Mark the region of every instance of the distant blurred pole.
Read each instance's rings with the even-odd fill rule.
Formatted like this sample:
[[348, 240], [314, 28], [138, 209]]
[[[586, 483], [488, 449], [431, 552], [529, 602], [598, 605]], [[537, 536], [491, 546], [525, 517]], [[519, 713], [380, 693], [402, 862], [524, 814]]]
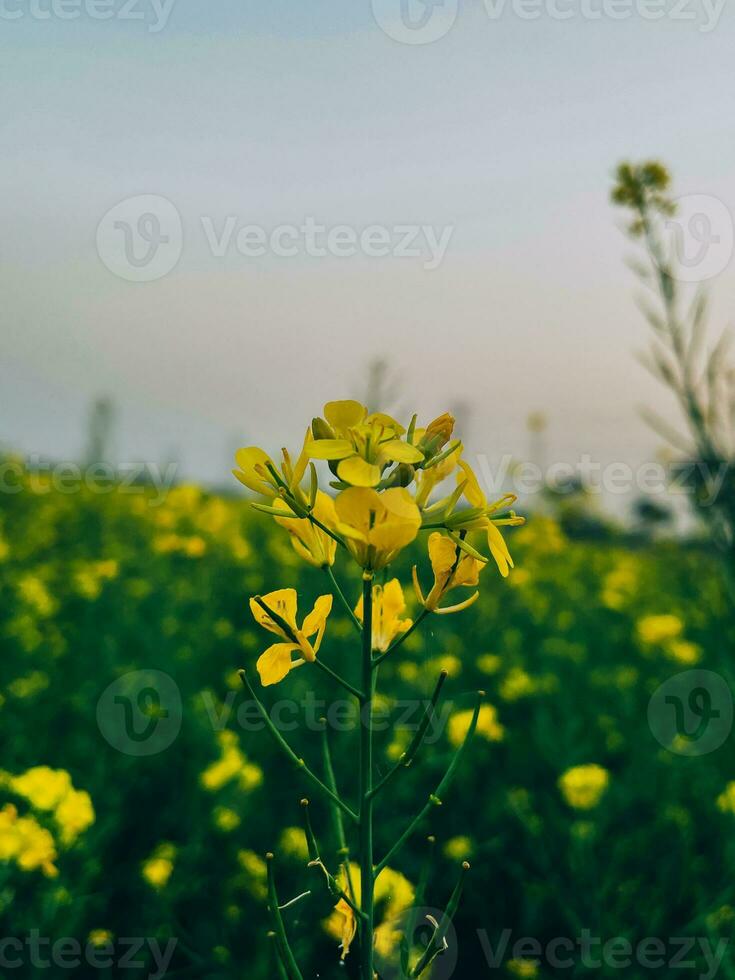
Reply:
[[115, 409], [112, 400], [106, 397], [99, 397], [93, 403], [89, 413], [87, 427], [87, 438], [84, 456], [85, 463], [89, 465], [104, 462], [109, 462], [112, 448], [112, 439], [115, 421]]
[[395, 409], [395, 404], [400, 388], [400, 378], [392, 373], [387, 360], [377, 356], [368, 363], [368, 376], [365, 391], [365, 404], [369, 412], [377, 411], [379, 406], [385, 413]]
[[640, 279], [656, 298], [653, 306], [645, 301], [640, 305], [654, 333], [649, 349], [640, 359], [646, 368], [674, 394], [687, 429], [685, 434], [652, 412], [644, 413], [650, 425], [684, 456], [691, 474], [689, 487], [694, 508], [709, 530], [711, 538], [723, 556], [730, 594], [735, 602], [735, 484], [732, 467], [735, 452], [735, 365], [726, 358], [729, 337], [724, 332], [713, 346], [706, 345], [706, 298], [700, 287], [693, 298], [686, 302], [681, 286], [680, 259], [664, 233], [677, 208], [669, 194], [670, 176], [664, 165], [651, 160], [642, 164], [621, 163], [616, 172], [616, 182], [611, 194], [613, 203], [631, 210], [634, 218], [627, 231], [643, 244], [648, 262], [632, 266]]

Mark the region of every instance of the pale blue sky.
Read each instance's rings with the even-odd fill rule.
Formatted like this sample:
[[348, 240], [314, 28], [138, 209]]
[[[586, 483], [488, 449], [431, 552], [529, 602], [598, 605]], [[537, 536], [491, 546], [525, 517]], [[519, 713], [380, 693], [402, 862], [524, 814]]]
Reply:
[[[361, 390], [367, 361], [378, 354], [392, 359], [405, 384], [404, 402], [429, 415], [460, 399], [472, 402], [474, 448], [486, 453], [526, 452], [525, 417], [539, 407], [549, 414], [551, 456], [571, 459], [585, 452], [634, 462], [653, 453], [658, 443], [636, 416], [637, 404], [666, 405], [655, 384], [632, 359], [646, 339], [623, 258], [629, 251], [607, 199], [611, 172], [619, 158], [655, 155], [672, 165], [680, 193], [715, 195], [735, 214], [735, 134], [733, 130], [735, 13], [729, 0], [714, 30], [704, 33], [708, 8], [688, 0], [694, 21], [588, 20], [519, 19], [510, 9], [493, 22], [480, 2], [462, 4], [453, 30], [424, 47], [397, 43], [378, 28], [368, 2], [337, 0], [247, 2], [178, 0], [164, 29], [150, 33], [151, 7], [137, 0], [145, 21], [33, 20], [26, 0], [6, 0], [2, 9], [23, 9], [24, 18], [0, 21], [2, 61], [2, 382], [0, 386], [0, 442], [23, 450], [69, 457], [78, 453], [86, 406], [97, 393], [112, 394], [121, 413], [117, 455], [122, 460], [159, 459], [175, 449], [187, 474], [212, 479], [226, 476], [226, 450], [238, 441], [295, 442], [305, 422], [325, 401]], [[308, 214], [324, 225], [425, 225], [454, 227], [445, 258], [434, 271], [415, 258], [211, 255], [200, 220], [205, 215], [219, 228], [229, 214], [242, 225], [300, 224]], [[141, 194], [161, 195], [175, 204], [183, 224], [183, 253], [174, 270], [155, 282], [131, 282], [115, 277], [96, 254], [95, 235], [100, 218], [119, 201]], [[715, 326], [727, 321], [735, 296], [732, 261], [712, 283]]]

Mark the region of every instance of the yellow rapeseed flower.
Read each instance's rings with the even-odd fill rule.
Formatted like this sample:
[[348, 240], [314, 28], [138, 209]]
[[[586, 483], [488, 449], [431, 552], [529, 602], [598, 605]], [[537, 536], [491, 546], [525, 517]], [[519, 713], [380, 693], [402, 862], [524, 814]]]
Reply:
[[337, 530], [346, 540], [346, 544], [356, 561], [365, 569], [378, 570], [389, 564], [399, 552], [416, 538], [421, 524], [421, 515], [412, 497], [405, 488], [393, 488], [380, 493], [370, 488], [355, 487], [343, 491], [337, 497], [335, 503], [338, 519]]
[[384, 469], [392, 463], [416, 464], [424, 461], [424, 454], [419, 448], [400, 439], [406, 430], [391, 417], [382, 413], [368, 414], [368, 409], [355, 400], [331, 401], [324, 406], [324, 419], [315, 419], [312, 425], [315, 437], [306, 443], [306, 451], [311, 458], [327, 460], [336, 465], [335, 472], [341, 482], [356, 487], [375, 487], [380, 483]]
[[639, 618], [636, 624], [636, 632], [639, 639], [642, 643], [649, 645], [659, 644], [676, 639], [680, 636], [683, 630], [683, 624], [680, 618], [672, 614], [662, 614], [660, 615], [649, 615]]
[[151, 857], [142, 864], [141, 872], [144, 880], [156, 890], [159, 891], [166, 887], [173, 871], [176, 854], [176, 849], [173, 844], [165, 842], [158, 846]]
[[587, 810], [595, 808], [599, 803], [609, 784], [610, 776], [608, 771], [597, 764], [587, 764], [568, 768], [558, 780], [559, 788], [567, 804], [574, 809]]
[[[274, 521], [287, 530], [296, 553], [307, 562], [317, 567], [334, 564], [337, 541], [308, 518], [290, 517], [277, 517]], [[333, 499], [326, 493], [318, 491], [311, 512], [318, 521], [326, 527], [333, 529], [338, 521]], [[279, 498], [274, 501], [274, 507], [288, 514], [293, 514], [286, 503]]]
[[446, 593], [457, 587], [472, 587], [477, 585], [484, 563], [462, 551], [458, 544], [450, 538], [438, 532], [434, 532], [429, 536], [428, 549], [434, 575], [434, 583], [428, 595], [424, 597], [418, 578], [417, 568], [414, 564], [412, 571], [414, 587], [418, 601], [429, 611], [445, 614], [461, 611], [476, 601], [480, 594], [477, 590], [465, 600], [457, 604], [440, 608], [439, 603]]
[[[279, 682], [294, 668], [315, 660], [322, 641], [327, 619], [332, 607], [332, 595], [323, 595], [318, 597], [312, 610], [305, 618], [300, 629], [296, 624], [297, 606], [297, 595], [295, 589], [287, 588], [272, 592], [262, 597], [263, 604], [276, 615], [276, 619], [254, 598], [250, 600], [250, 608], [257, 623], [286, 641], [274, 644], [261, 655], [256, 665], [263, 685], [268, 686]], [[300, 658], [294, 661], [291, 655], [294, 651], [301, 654]], [[309, 641], [315, 635], [315, 641]]]
[[[398, 579], [394, 578], [382, 586], [376, 583], [372, 588], [372, 638], [373, 650], [382, 652], [386, 652], [397, 637], [411, 627], [413, 620], [400, 618], [406, 607], [402, 588]], [[363, 615], [363, 600], [361, 596], [355, 608], [355, 614], [362, 623]]]
[[726, 784], [725, 788], [716, 801], [716, 805], [721, 812], [726, 813], [735, 814], [735, 781], [731, 781]]
[[86, 791], [72, 789], [59, 804], [55, 811], [54, 817], [61, 830], [61, 842], [67, 846], [71, 845], [95, 820], [95, 813], [90, 796]]
[[[497, 712], [494, 706], [489, 704], [483, 704], [480, 708], [476, 730], [476, 735], [490, 742], [500, 742], [504, 737], [505, 731], [497, 718]], [[447, 736], [453, 746], [458, 747], [462, 744], [469, 728], [473, 714], [472, 710], [467, 709], [456, 713], [451, 716], [448, 723]]]

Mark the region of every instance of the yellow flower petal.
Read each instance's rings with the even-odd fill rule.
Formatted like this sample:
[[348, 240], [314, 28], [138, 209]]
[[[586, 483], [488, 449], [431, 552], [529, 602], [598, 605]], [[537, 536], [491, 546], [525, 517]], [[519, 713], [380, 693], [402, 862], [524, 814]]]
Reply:
[[381, 474], [381, 467], [368, 462], [359, 456], [354, 455], [341, 461], [338, 465], [337, 472], [339, 479], [353, 486], [360, 487], [374, 487], [380, 482]]
[[268, 648], [259, 658], [256, 665], [263, 686], [269, 686], [280, 682], [296, 664], [292, 663], [291, 652], [299, 649], [298, 645], [290, 643], [277, 643]]
[[237, 451], [235, 457], [239, 470], [232, 470], [235, 477], [244, 485], [255, 493], [273, 496], [274, 490], [270, 482], [256, 471], [256, 467], [263, 469], [268, 463], [272, 464], [271, 458], [261, 449], [257, 447], [246, 447]]
[[505, 542], [500, 531], [493, 523], [488, 522], [487, 530], [488, 544], [492, 555], [502, 576], [507, 577], [509, 569], [513, 567], [513, 562]]
[[312, 610], [305, 618], [302, 627], [302, 632], [304, 636], [308, 638], [319, 631], [323, 629], [332, 608], [333, 598], [331, 594], [327, 594], [318, 597]]
[[469, 464], [464, 460], [460, 460], [458, 464], [463, 474], [457, 473], [457, 479], [458, 483], [466, 479], [466, 485], [464, 490], [464, 494], [467, 500], [472, 506], [485, 508], [487, 505], [487, 500], [485, 495], [481, 489], [477, 478]]
[[305, 448], [306, 452], [312, 459], [337, 460], [341, 460], [353, 454], [355, 450], [349, 441], [342, 439], [319, 439], [307, 441]]
[[418, 448], [398, 439], [394, 439], [380, 445], [380, 451], [389, 459], [396, 462], [401, 462], [409, 464], [415, 464], [423, 461], [424, 455]]
[[[293, 587], [274, 591], [261, 597], [265, 604], [287, 622], [292, 629], [296, 629], [297, 594]], [[284, 631], [252, 597], [250, 603], [250, 609], [257, 623], [271, 632], [288, 639]]]
[[354, 400], [339, 400], [328, 402], [324, 407], [324, 416], [327, 421], [334, 429], [341, 431], [361, 423], [367, 415], [367, 409], [361, 404]]

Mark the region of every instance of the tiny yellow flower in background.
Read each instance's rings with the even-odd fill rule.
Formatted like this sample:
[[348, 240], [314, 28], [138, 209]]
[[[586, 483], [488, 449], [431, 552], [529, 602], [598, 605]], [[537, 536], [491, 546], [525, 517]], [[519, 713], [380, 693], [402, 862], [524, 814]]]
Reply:
[[[373, 650], [382, 652], [386, 652], [397, 637], [411, 627], [413, 620], [400, 618], [406, 607], [402, 588], [398, 579], [394, 578], [382, 586], [378, 584], [373, 585], [372, 592], [373, 601], [372, 638]], [[361, 596], [355, 608], [355, 614], [361, 623], [363, 619], [363, 600]]]
[[716, 805], [721, 812], [726, 813], [735, 814], [735, 781], [729, 781], [722, 793], [718, 797], [716, 801]]
[[521, 958], [514, 958], [507, 961], [506, 965], [506, 969], [511, 976], [522, 978], [525, 980], [532, 980], [538, 976], [539, 970], [538, 961]]
[[417, 599], [427, 610], [443, 614], [461, 611], [476, 601], [479, 596], [479, 591], [475, 591], [471, 596], [462, 602], [452, 606], [439, 608], [439, 603], [445, 594], [455, 587], [472, 587], [478, 584], [481, 571], [485, 563], [463, 552], [452, 539], [436, 531], [429, 536], [428, 549], [434, 575], [434, 585], [425, 599], [418, 580], [417, 566], [412, 566], [413, 581]]
[[64, 845], [69, 846], [95, 821], [95, 812], [89, 794], [83, 790], [71, 790], [60, 803], [56, 809], [54, 817], [61, 830], [61, 840]]
[[244, 849], [237, 852], [238, 863], [246, 875], [247, 888], [257, 900], [264, 901], [267, 896], [267, 865], [261, 856], [253, 851]]
[[260, 768], [249, 762], [240, 748], [237, 734], [228, 730], [217, 733], [217, 740], [221, 750], [220, 758], [208, 766], [200, 775], [200, 783], [207, 791], [214, 792], [220, 789], [232, 780], [236, 778], [241, 789], [248, 791], [262, 784], [263, 774]]
[[493, 654], [482, 654], [477, 659], [477, 667], [483, 674], [492, 675], [498, 672], [502, 666], [502, 659], [499, 655]]
[[510, 669], [501, 682], [499, 688], [499, 693], [501, 698], [506, 701], [512, 702], [535, 694], [538, 689], [537, 682], [526, 671], [519, 667], [515, 667]]
[[461, 861], [466, 859], [472, 855], [473, 847], [471, 838], [464, 836], [456, 836], [446, 841], [443, 847], [443, 851], [444, 855], [452, 860]]
[[216, 806], [212, 813], [213, 821], [216, 828], [224, 833], [228, 833], [240, 827], [241, 819], [238, 813], [231, 809], [223, 806]]
[[700, 646], [692, 642], [681, 639], [671, 639], [665, 646], [665, 654], [678, 663], [685, 665], [694, 665], [700, 661], [702, 654], [702, 650]]
[[598, 805], [609, 784], [610, 776], [608, 771], [597, 764], [587, 764], [568, 768], [558, 780], [559, 788], [567, 804], [573, 808], [583, 810], [593, 809]]
[[45, 876], [51, 878], [59, 874], [54, 862], [57, 856], [54, 840], [49, 831], [44, 828], [31, 816], [19, 817], [15, 806], [7, 804], [0, 811], [0, 861], [14, 861], [21, 870], [28, 872], [40, 869]]
[[343, 491], [337, 497], [335, 502], [338, 518], [337, 530], [346, 540], [346, 544], [356, 561], [364, 568], [379, 570], [391, 562], [399, 552], [416, 538], [421, 524], [421, 515], [410, 493], [405, 488], [393, 488], [380, 493], [370, 488], [355, 487]]
[[[299, 556], [309, 563], [317, 567], [334, 564], [337, 541], [307, 518], [293, 517], [275, 517], [275, 522], [287, 530], [290, 536], [292, 545]], [[312, 513], [319, 522], [332, 530], [338, 521], [333, 499], [323, 491], [318, 491]], [[274, 503], [274, 507], [287, 513], [292, 513], [284, 501], [277, 499]]]
[[649, 615], [639, 618], [636, 624], [636, 632], [639, 639], [642, 643], [650, 645], [658, 644], [678, 638], [683, 630], [683, 622], [674, 614], [662, 614], [660, 615]]
[[89, 944], [97, 948], [108, 946], [113, 942], [114, 936], [111, 931], [104, 929], [95, 929], [90, 932], [87, 940]]
[[[323, 595], [317, 598], [313, 609], [305, 618], [300, 629], [296, 625], [297, 595], [295, 589], [287, 588], [272, 592], [262, 597], [262, 603], [278, 616], [279, 622], [271, 616], [255, 598], [250, 600], [250, 608], [257, 623], [267, 630], [283, 638], [286, 642], [273, 644], [261, 655], [256, 665], [263, 685], [268, 686], [279, 682], [294, 668], [315, 660], [323, 637], [327, 618], [332, 609], [332, 595]], [[294, 652], [300, 653], [301, 657], [294, 661], [290, 655]], [[310, 638], [316, 635], [316, 639], [311, 643]]]
[[283, 831], [280, 837], [279, 846], [279, 852], [285, 856], [306, 862], [309, 858], [308, 846], [305, 833], [303, 829], [299, 827], [287, 827]]
[[141, 870], [144, 880], [156, 890], [162, 890], [167, 885], [173, 871], [176, 854], [176, 849], [173, 844], [165, 842], [157, 847], [152, 856], [143, 863]]
[[61, 770], [54, 770], [47, 766], [37, 766], [29, 769], [22, 775], [10, 778], [9, 785], [12, 791], [28, 800], [35, 809], [43, 811], [49, 811], [55, 808], [72, 788], [71, 778], [68, 772]]
[[[475, 735], [491, 742], [498, 742], [503, 740], [505, 732], [503, 726], [499, 723], [495, 706], [488, 704], [483, 704], [480, 709]], [[447, 736], [451, 744], [457, 748], [461, 745], [470, 727], [473, 711], [468, 709], [454, 714], [450, 717], [447, 732]]]

